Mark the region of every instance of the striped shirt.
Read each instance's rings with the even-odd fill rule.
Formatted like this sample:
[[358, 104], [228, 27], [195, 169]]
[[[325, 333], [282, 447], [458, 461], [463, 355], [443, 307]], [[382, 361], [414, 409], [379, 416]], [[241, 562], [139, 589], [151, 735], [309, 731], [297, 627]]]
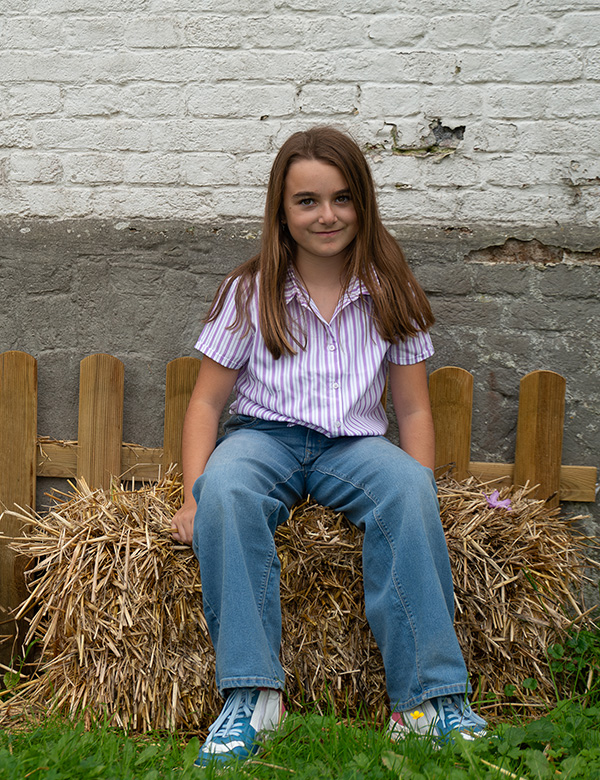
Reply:
[[323, 318], [291, 269], [283, 291], [290, 320], [301, 334], [305, 334], [306, 349], [298, 348], [296, 355], [284, 354], [276, 361], [267, 349], [259, 329], [258, 295], [256, 290], [249, 308], [250, 327], [243, 336], [244, 328], [233, 331], [228, 329], [235, 319], [235, 284], [231, 287], [220, 315], [216, 320], [205, 325], [196, 344], [197, 350], [225, 367], [240, 370], [235, 385], [236, 396], [229, 412], [305, 426], [329, 436], [381, 435], [387, 430], [388, 420], [381, 402], [388, 362], [406, 365], [420, 362], [434, 354], [430, 336], [421, 332], [396, 346], [381, 338], [371, 320], [372, 299], [358, 279], [354, 281], [339, 302], [330, 323]]

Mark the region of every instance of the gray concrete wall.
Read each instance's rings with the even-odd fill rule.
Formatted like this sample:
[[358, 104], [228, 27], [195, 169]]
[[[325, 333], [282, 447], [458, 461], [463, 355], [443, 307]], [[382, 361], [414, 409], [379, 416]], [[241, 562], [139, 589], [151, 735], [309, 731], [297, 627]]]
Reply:
[[[165, 366], [171, 358], [194, 353], [193, 347], [204, 314], [223, 275], [258, 249], [260, 225], [168, 221], [66, 220], [62, 221], [5, 219], [0, 221], [0, 282], [5, 303], [0, 313], [0, 349], [24, 349], [39, 360], [39, 433], [65, 439], [77, 438], [79, 360], [94, 352], [109, 352], [124, 361], [126, 388], [124, 434], [125, 440], [149, 446], [161, 446]], [[565, 464], [598, 466], [600, 447], [600, 307], [600, 243], [596, 229], [522, 228], [508, 230], [496, 227], [393, 225], [393, 230], [430, 298], [438, 320], [432, 332], [437, 352], [429, 368], [455, 364], [474, 373], [473, 459], [513, 461], [520, 377], [531, 370], [549, 368], [568, 379], [563, 460]], [[597, 504], [581, 507], [600, 520]]]

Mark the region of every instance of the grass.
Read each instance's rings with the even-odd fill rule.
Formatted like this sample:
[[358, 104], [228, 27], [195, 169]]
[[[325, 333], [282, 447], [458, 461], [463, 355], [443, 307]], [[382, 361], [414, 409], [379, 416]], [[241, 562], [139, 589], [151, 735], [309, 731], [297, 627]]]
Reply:
[[172, 734], [131, 736], [114, 729], [99, 719], [86, 731], [82, 720], [73, 722], [59, 717], [48, 717], [44, 722], [9, 731], [0, 729], [0, 780], [156, 780], [163, 778], [210, 780], [217, 777], [310, 780], [376, 780], [390, 778], [418, 780], [500, 780], [519, 778], [596, 780], [600, 773], [600, 635], [599, 631], [582, 631], [573, 635], [563, 644], [548, 648], [548, 672], [554, 679], [558, 690], [568, 691], [555, 708], [534, 720], [524, 723], [513, 717], [476, 742], [462, 741], [436, 749], [429, 741], [413, 737], [393, 744], [379, 728], [363, 719], [344, 723], [332, 715], [321, 715], [314, 712], [290, 713], [281, 731], [269, 741], [259, 757], [223, 772], [192, 767], [199, 748], [199, 738]]

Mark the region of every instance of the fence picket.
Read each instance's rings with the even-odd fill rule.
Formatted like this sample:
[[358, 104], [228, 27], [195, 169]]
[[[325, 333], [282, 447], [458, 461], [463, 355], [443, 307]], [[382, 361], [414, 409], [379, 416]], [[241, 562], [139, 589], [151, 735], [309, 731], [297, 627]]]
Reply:
[[[35, 507], [37, 415], [37, 361], [31, 356], [23, 352], [11, 351], [0, 354], [0, 469], [0, 514], [6, 509]], [[19, 606], [27, 594], [24, 579], [25, 558], [16, 555], [9, 547], [10, 537], [21, 536], [23, 532], [23, 523], [17, 518], [4, 513], [0, 522], [0, 531], [8, 538], [0, 539], [0, 635], [17, 637], [22, 635], [25, 627], [10, 620], [4, 610], [9, 611]], [[10, 663], [13, 647], [11, 643], [0, 644], [0, 662], [6, 666]]]
[[560, 495], [560, 480], [565, 403], [566, 381], [560, 374], [542, 370], [529, 373], [521, 379], [520, 387], [515, 460], [514, 481], [516, 485], [524, 485], [527, 481], [532, 485], [539, 485], [535, 495], [539, 498], [547, 498], [549, 506], [558, 506]]
[[77, 473], [92, 488], [109, 488], [113, 477], [120, 476], [122, 472], [121, 451], [123, 436], [124, 364], [115, 357], [102, 353], [85, 357], [80, 364], [80, 385], [79, 408]]
[[181, 451], [183, 423], [189, 400], [197, 378], [201, 360], [194, 357], [181, 357], [167, 363], [166, 382], [164, 431], [164, 437], [163, 466], [165, 470], [172, 465], [176, 465], [181, 471]]
[[436, 370], [429, 376], [429, 390], [434, 423], [436, 446], [436, 468], [455, 464], [452, 473], [458, 480], [468, 477], [471, 446], [472, 405], [473, 393], [473, 376], [467, 371], [458, 367], [448, 366]]

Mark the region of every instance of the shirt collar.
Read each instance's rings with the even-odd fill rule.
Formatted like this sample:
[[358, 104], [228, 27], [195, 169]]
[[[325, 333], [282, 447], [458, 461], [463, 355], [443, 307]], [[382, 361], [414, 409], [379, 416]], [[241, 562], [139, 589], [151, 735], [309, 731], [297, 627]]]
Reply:
[[[292, 265], [288, 267], [287, 277], [284, 288], [284, 299], [286, 306], [295, 297], [300, 301], [307, 301], [307, 293], [297, 276]], [[351, 281], [345, 295], [345, 302], [352, 302], [358, 299], [362, 295], [369, 295], [368, 291], [364, 284], [355, 276]]]

